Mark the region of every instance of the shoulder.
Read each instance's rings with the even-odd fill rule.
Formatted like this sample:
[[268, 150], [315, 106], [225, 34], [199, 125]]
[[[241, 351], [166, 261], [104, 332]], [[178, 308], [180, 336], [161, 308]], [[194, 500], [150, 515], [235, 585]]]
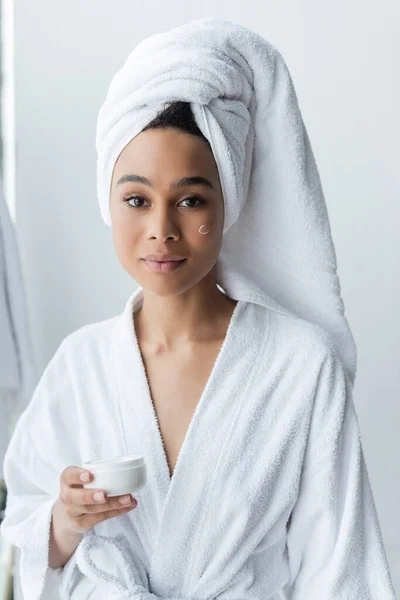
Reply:
[[29, 414], [41, 405], [48, 411], [52, 407], [57, 411], [59, 406], [65, 404], [71, 407], [74, 401], [74, 391], [76, 386], [87, 378], [89, 373], [107, 371], [108, 363], [108, 352], [112, 331], [119, 316], [85, 325], [73, 331], [64, 337], [56, 348], [42, 372], [31, 399], [24, 413]]
[[115, 316], [104, 320], [84, 325], [69, 333], [60, 341], [43, 372], [42, 376], [50, 377], [52, 372], [57, 373], [61, 370], [64, 375], [87, 368], [88, 365], [97, 363], [103, 365], [107, 362], [111, 343], [112, 332], [119, 317]]
[[274, 343], [276, 348], [286, 349], [287, 353], [310, 358], [315, 358], [323, 361], [332, 356], [338, 356], [338, 352], [332, 337], [329, 332], [319, 325], [290, 313], [280, 312], [274, 309], [256, 304], [255, 311], [260, 322], [268, 323], [268, 328], [267, 343]]
[[297, 394], [309, 390], [309, 403], [302, 403], [309, 408], [316, 430], [324, 431], [328, 422], [332, 422], [337, 418], [338, 424], [343, 416], [346, 406], [351, 405], [352, 391], [351, 383], [339, 351], [330, 333], [320, 326], [299, 317], [271, 310], [270, 321], [270, 341], [273, 345], [273, 351], [282, 358], [277, 361], [282, 368], [281, 373], [291, 378], [291, 383]]
[[108, 344], [115, 325], [119, 317], [119, 315], [100, 321], [86, 324], [66, 335], [60, 344], [58, 350], [62, 353], [72, 353], [83, 349], [87, 349], [91, 348], [98, 349]]
[[102, 321], [85, 325], [68, 334], [61, 341], [42, 372], [29, 403], [20, 417], [16, 429], [20, 436], [28, 435], [40, 453], [40, 448], [57, 448], [57, 438], [67, 437], [71, 448], [80, 444], [74, 433], [78, 426], [78, 419], [80, 412], [79, 402], [82, 397], [82, 387], [86, 388], [84, 393], [89, 394], [94, 385], [102, 385], [104, 379], [109, 371], [107, 350], [113, 328], [118, 317], [113, 317]]
[[272, 311], [271, 320], [271, 331], [279, 340], [279, 344], [287, 350], [283, 352], [285, 359], [285, 364], [295, 364], [298, 375], [296, 386], [298, 390], [301, 381], [311, 381], [312, 397], [312, 408], [316, 422], [324, 422], [329, 418], [337, 418], [337, 415], [343, 415], [345, 407], [349, 402], [352, 395], [352, 387], [346, 369], [339, 351], [330, 333], [319, 325], [296, 316]]

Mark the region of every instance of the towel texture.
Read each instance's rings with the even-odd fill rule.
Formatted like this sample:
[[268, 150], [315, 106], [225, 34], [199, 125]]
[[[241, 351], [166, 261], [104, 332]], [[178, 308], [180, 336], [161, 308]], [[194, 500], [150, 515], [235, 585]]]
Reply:
[[[131, 314], [143, 303], [143, 289], [134, 293], [120, 316], [84, 327], [69, 335], [62, 343], [43, 374], [32, 401], [18, 423], [6, 457], [5, 470], [9, 499], [1, 533], [21, 549], [21, 577], [25, 600], [261, 600], [278, 600], [283, 590], [291, 600], [395, 600], [376, 510], [366, 467], [350, 382], [332, 339], [323, 329], [306, 321], [253, 303], [238, 301], [223, 344], [190, 423], [171, 477]], [[48, 568], [48, 541], [52, 506], [58, 495], [60, 472], [69, 465], [82, 465], [85, 460], [137, 453], [145, 457], [148, 477], [147, 485], [136, 493], [138, 508], [125, 515], [98, 524], [85, 536], [63, 570]]]
[[198, 126], [211, 145], [219, 173], [225, 204], [224, 238], [217, 266], [218, 282], [231, 298], [246, 300], [294, 314], [320, 325], [333, 336], [352, 383], [355, 377], [357, 357], [355, 343], [345, 315], [337, 269], [337, 263], [321, 181], [289, 71], [280, 53], [264, 38], [247, 28], [223, 19], [205, 18], [152, 36], [139, 43], [113, 78], [98, 117], [96, 143], [98, 155], [97, 174], [99, 203], [104, 221], [110, 226], [109, 195], [113, 168], [121, 151], [157, 114], [165, 102], [179, 100], [190, 102]]

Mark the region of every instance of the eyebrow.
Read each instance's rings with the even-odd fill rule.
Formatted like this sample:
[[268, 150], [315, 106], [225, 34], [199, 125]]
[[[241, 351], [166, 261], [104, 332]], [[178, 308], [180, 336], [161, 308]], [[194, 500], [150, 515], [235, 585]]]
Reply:
[[[215, 190], [213, 184], [207, 179], [203, 177], [199, 176], [192, 176], [190, 177], [185, 177], [179, 180], [172, 182], [170, 188], [180, 188], [188, 186], [201, 185], [205, 186], [211, 189]], [[126, 182], [136, 182], [141, 183], [151, 188], [153, 188], [152, 184], [146, 177], [135, 174], [125, 174], [118, 180], [117, 185], [120, 185]]]

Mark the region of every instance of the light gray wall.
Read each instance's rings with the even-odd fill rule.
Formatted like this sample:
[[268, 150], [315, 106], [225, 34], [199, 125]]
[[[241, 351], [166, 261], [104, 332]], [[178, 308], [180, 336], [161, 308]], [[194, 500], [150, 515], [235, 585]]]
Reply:
[[398, 36], [399, 4], [394, 0], [384, 0], [380, 3], [362, 0], [339, 0], [332, 5], [315, 0], [277, 2], [270, 0], [206, 0], [201, 3], [183, 1], [73, 0], [65, 3], [42, 0], [16, 2], [15, 26], [16, 58], [16, 220], [20, 243], [38, 366], [42, 370], [63, 337], [78, 327], [119, 313], [136, 284], [124, 273], [114, 254], [110, 230], [102, 222], [97, 204], [95, 182], [95, 126], [97, 114], [111, 77], [137, 42], [149, 35], [200, 17], [217, 16], [234, 20], [262, 34], [281, 51], [290, 69], [320, 171], [330, 215], [347, 313], [359, 348], [359, 366], [355, 394], [367, 462], [394, 581], [400, 592], [400, 476], [399, 461], [400, 390], [398, 309], [400, 305], [399, 261], [399, 154], [400, 122], [397, 109], [400, 105], [399, 72], [400, 41]]

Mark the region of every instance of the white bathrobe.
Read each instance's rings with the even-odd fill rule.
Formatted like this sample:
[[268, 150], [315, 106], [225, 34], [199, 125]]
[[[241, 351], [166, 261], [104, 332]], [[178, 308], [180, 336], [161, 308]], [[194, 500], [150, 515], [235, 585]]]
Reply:
[[[26, 600], [50, 599], [131, 600], [169, 599], [274, 600], [285, 597], [295, 600], [395, 600], [394, 592], [362, 448], [359, 426], [348, 377], [330, 336], [317, 325], [247, 301], [238, 301], [220, 352], [191, 421], [171, 479], [134, 328], [132, 311], [142, 300], [141, 287], [131, 295], [122, 314], [81, 328], [64, 338], [42, 376], [30, 404], [19, 421], [6, 456], [5, 473], [10, 496], [1, 532], [21, 550], [21, 578]], [[143, 454], [146, 460], [148, 484], [136, 494], [138, 507], [126, 515], [103, 522], [86, 534], [64, 569], [48, 568], [48, 540], [52, 506], [59, 494], [59, 477], [64, 468], [92, 459], [124, 454]]]

